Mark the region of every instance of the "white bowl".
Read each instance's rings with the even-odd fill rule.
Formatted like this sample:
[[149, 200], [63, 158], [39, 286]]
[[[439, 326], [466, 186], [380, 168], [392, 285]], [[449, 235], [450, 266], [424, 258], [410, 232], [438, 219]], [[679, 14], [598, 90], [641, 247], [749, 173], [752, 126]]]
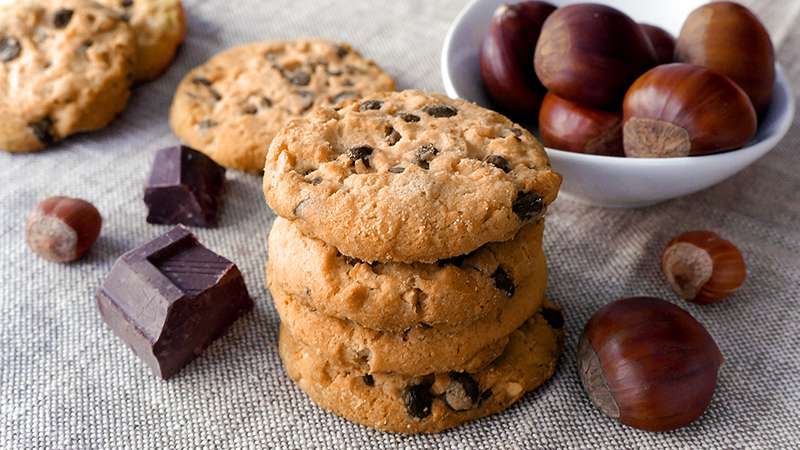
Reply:
[[[759, 126], [756, 138], [747, 146], [738, 150], [706, 156], [652, 159], [613, 157], [583, 154], [547, 148], [554, 169], [564, 176], [562, 192], [578, 201], [603, 207], [642, 207], [700, 191], [727, 179], [769, 152], [784, 137], [792, 122], [795, 109], [794, 98], [781, 66], [776, 63], [776, 79], [772, 104]], [[449, 96], [462, 98], [486, 106], [491, 106], [482, 84], [479, 71], [479, 50], [494, 10], [501, 4], [519, 2], [504, 0], [473, 0], [462, 11], [451, 26], [445, 41], [441, 59], [442, 75], [446, 91]], [[656, 2], [633, 0], [600, 1], [628, 13], [634, 20], [659, 25], [677, 36], [683, 21], [693, 9], [706, 2], [698, 0], [676, 0]], [[549, 0], [557, 6], [580, 2], [567, 0]]]

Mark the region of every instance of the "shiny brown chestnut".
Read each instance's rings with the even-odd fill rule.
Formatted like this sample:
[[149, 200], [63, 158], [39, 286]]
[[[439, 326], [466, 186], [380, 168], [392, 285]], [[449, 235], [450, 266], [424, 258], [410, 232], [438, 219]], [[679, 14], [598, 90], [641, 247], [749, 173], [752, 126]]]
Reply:
[[578, 369], [582, 384], [593, 404], [607, 415], [629, 426], [650, 431], [667, 431], [686, 426], [702, 415], [710, 403], [717, 383], [719, 369], [724, 359], [717, 345], [706, 329], [687, 312], [679, 307], [660, 299], [647, 297], [634, 297], [615, 301], [598, 310], [585, 326], [578, 348]]
[[556, 7], [548, 3], [539, 1], [528, 1], [511, 5], [502, 5], [495, 10], [487, 34], [482, 43], [480, 57], [480, 67], [482, 80], [493, 102], [504, 112], [518, 116], [531, 116], [537, 111], [545, 91], [534, 70], [533, 63], [533, 54], [543, 23]]
[[744, 91], [728, 78], [702, 67], [679, 63], [659, 66], [650, 70], [634, 82], [625, 97], [623, 104], [623, 140], [626, 157], [675, 157], [706, 154], [738, 148], [748, 143], [755, 135], [757, 123], [756, 115], [751, 103]]
[[587, 3], [561, 7], [548, 17], [543, 26], [536, 48], [534, 62], [536, 73], [544, 86], [563, 98], [597, 108], [610, 108], [617, 107], [631, 83], [640, 75], [655, 65], [656, 58], [654, 49], [642, 28], [625, 14], [618, 10], [608, 6]]
[[735, 245], [713, 232], [705, 230], [684, 232], [672, 239], [667, 245], [662, 253], [661, 262], [662, 269], [674, 291], [684, 299], [697, 304], [707, 304], [719, 302], [735, 292], [744, 282], [747, 274], [745, 262], [740, 252]]
[[662, 28], [651, 24], [641, 24], [641, 26], [645, 32], [654, 48], [658, 65], [666, 64], [674, 62], [674, 57], [676, 42], [675, 38], [668, 32]]
[[622, 116], [621, 112], [606, 111], [582, 105], [562, 98], [549, 91], [543, 100], [539, 115], [539, 128], [541, 140], [546, 147], [582, 153], [613, 156], [624, 156], [622, 141]]
[[703, 66], [730, 78], [742, 88], [749, 96], [758, 114], [762, 114], [770, 104], [775, 77], [774, 60], [774, 49], [768, 32], [758, 18], [746, 7], [736, 3], [724, 1], [710, 3], [694, 10], [686, 20], [679, 35], [676, 46], [676, 60]]

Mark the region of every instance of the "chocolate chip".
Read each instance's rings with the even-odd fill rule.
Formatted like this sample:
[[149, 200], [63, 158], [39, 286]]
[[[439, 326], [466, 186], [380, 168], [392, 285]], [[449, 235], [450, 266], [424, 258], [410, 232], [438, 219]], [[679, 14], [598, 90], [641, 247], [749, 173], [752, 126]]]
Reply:
[[310, 184], [316, 186], [322, 183], [322, 178], [318, 177], [314, 177], [306, 181]]
[[54, 138], [51, 132], [51, 129], [53, 125], [53, 120], [49, 118], [45, 118], [38, 121], [29, 123], [28, 126], [31, 131], [40, 142], [42, 144], [46, 146], [51, 144], [54, 142]]
[[267, 107], [269, 107], [268, 108], [273, 106], [273, 103], [271, 99], [267, 97], [262, 97], [260, 102], [262, 106]]
[[242, 113], [246, 115], [253, 115], [257, 114], [258, 110], [257, 106], [247, 104], [249, 105], [245, 105], [242, 109]]
[[19, 42], [16, 38], [10, 37], [4, 37], [0, 39], [0, 62], [7, 62], [13, 60], [17, 58], [21, 52], [21, 46]]
[[354, 85], [354, 83], [349, 79], [344, 79], [343, 81], [342, 79], [341, 85], [344, 87], [353, 87]]
[[457, 109], [449, 105], [441, 104], [434, 104], [432, 105], [428, 105], [423, 108], [423, 111], [433, 117], [438, 118], [446, 118], [451, 117], [457, 115], [458, 111]]
[[349, 256], [343, 255], [342, 256], [347, 264], [351, 266], [355, 266], [361, 262], [357, 259]]
[[352, 91], [344, 91], [338, 94], [337, 94], [330, 99], [331, 104], [335, 105], [340, 103], [340, 102], [358, 97], [358, 94]]
[[399, 116], [406, 122], [409, 123], [418, 122], [420, 121], [420, 117], [416, 115], [407, 113], [403, 113]]
[[511, 131], [515, 136], [519, 138], [520, 137], [523, 135], [523, 130], [515, 127], [511, 129]]
[[209, 79], [202, 77], [194, 77], [191, 82], [194, 84], [198, 85], [207, 86], [207, 87], [212, 85], [213, 84]]
[[130, 22], [130, 18], [129, 14], [125, 13], [124, 13], [119, 16], [119, 18], [120, 20], [127, 23]]
[[466, 410], [471, 408], [478, 402], [480, 394], [479, 384], [468, 374], [461, 372], [450, 372], [449, 376], [451, 380], [445, 393], [445, 400], [449, 406], [455, 410], [460, 411]]
[[424, 169], [429, 169], [429, 162], [433, 160], [439, 152], [437, 148], [431, 144], [424, 144], [417, 149], [414, 160], [414, 163], [418, 165]]
[[393, 146], [399, 141], [400, 141], [402, 137], [392, 126], [387, 126], [385, 131], [385, 135], [386, 141], [389, 146]]
[[59, 9], [54, 15], [53, 19], [53, 23], [54, 27], [59, 29], [64, 28], [69, 24], [74, 13], [74, 11], [70, 9]]
[[516, 289], [512, 278], [502, 267], [498, 266], [496, 270], [492, 275], [496, 288], [504, 293], [509, 298], [513, 297]]
[[207, 120], [203, 120], [197, 123], [197, 126], [201, 129], [206, 129], [213, 128], [217, 126], [218, 126], [218, 122], [209, 119]]
[[134, 2], [133, 0], [121, 0], [121, 6], [126, 8], [132, 6]]
[[89, 40], [83, 42], [79, 50], [84, 52], [86, 51], [93, 45], [93, 41]]
[[372, 154], [374, 150], [373, 148], [367, 145], [362, 145], [360, 146], [353, 147], [347, 150], [347, 155], [354, 163], [359, 160], [363, 161], [364, 165], [369, 168], [369, 158]]
[[405, 170], [405, 168], [401, 166], [396, 166], [388, 169], [388, 172], [392, 173], [397, 174], [403, 173]]
[[348, 47], [344, 46], [338, 46], [337, 49], [336, 54], [339, 59], [343, 58], [350, 53], [350, 49]]
[[313, 107], [314, 103], [315, 94], [313, 92], [305, 90], [301, 90], [294, 93], [301, 98], [301, 102], [299, 111], [297, 111], [297, 114], [303, 114], [309, 110]]
[[481, 403], [484, 401], [488, 400], [491, 396], [492, 395], [492, 391], [491, 389], [487, 389], [487, 390], [481, 393], [478, 403], [480, 404]]
[[371, 374], [364, 374], [362, 378], [364, 384], [370, 387], [374, 386], [375, 383], [374, 378]]
[[297, 70], [290, 73], [287, 76], [288, 81], [292, 84], [299, 86], [307, 86], [310, 82], [311, 76], [306, 72], [301, 70]]
[[403, 398], [408, 414], [413, 417], [422, 419], [430, 415], [433, 398], [429, 391], [430, 385], [426, 383], [419, 384], [407, 387], [403, 393]]
[[469, 255], [468, 253], [463, 255], [455, 256], [450, 258], [444, 259], [437, 261], [437, 263], [440, 267], [444, 267], [448, 265], [452, 265], [456, 267], [461, 267], [464, 262]]
[[488, 163], [502, 170], [507, 173], [512, 170], [510, 163], [503, 157], [499, 155], [490, 155], [484, 160]]
[[563, 328], [564, 324], [564, 320], [563, 315], [561, 311], [553, 308], [543, 307], [540, 312], [543, 317], [548, 323], [552, 328], [559, 329]]
[[360, 103], [359, 110], [360, 112], [371, 110], [378, 110], [382, 108], [383, 102], [378, 100], [367, 100]]
[[516, 199], [513, 204], [512, 207], [513, 212], [523, 221], [528, 220], [540, 214], [544, 208], [544, 203], [542, 198], [538, 194], [531, 192], [532, 193], [519, 192]]

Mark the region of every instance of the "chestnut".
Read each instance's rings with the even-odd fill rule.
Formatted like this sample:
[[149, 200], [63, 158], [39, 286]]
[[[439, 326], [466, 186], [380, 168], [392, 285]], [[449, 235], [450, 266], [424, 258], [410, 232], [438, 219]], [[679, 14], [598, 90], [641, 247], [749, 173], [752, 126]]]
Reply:
[[717, 383], [718, 371], [724, 360], [719, 348], [706, 329], [687, 312], [679, 307], [660, 299], [647, 297], [634, 297], [615, 301], [598, 310], [586, 324], [579, 345], [577, 358], [580, 379], [592, 403], [607, 415], [629, 426], [650, 431], [666, 431], [686, 426], [703, 414], [711, 400]]
[[656, 64], [655, 51], [643, 29], [625, 14], [611, 7], [597, 4], [576, 4], [560, 8], [550, 15], [544, 24], [535, 51], [534, 64], [537, 75], [547, 89], [568, 100], [599, 108], [610, 108], [617, 107], [631, 83], [641, 74]]
[[528, 1], [511, 5], [502, 5], [495, 10], [487, 34], [482, 43], [480, 55], [480, 64], [481, 76], [489, 95], [495, 104], [506, 113], [517, 116], [529, 116], [534, 114], [538, 109], [545, 90], [536, 76], [533, 65], [533, 55], [542, 25], [556, 7], [548, 3], [539, 1]]
[[700, 155], [738, 148], [748, 143], [755, 135], [757, 122], [756, 115], [751, 103], [744, 91], [728, 78], [705, 68], [687, 64], [676, 63], [659, 66], [650, 70], [635, 81], [624, 98], [623, 107], [623, 140], [626, 157], [673, 157]]
[[656, 56], [656, 60], [658, 65], [666, 64], [674, 62], [674, 57], [676, 42], [675, 38], [668, 32], [662, 28], [651, 24], [641, 24], [641, 26], [645, 32], [654, 48]]
[[684, 232], [671, 240], [664, 249], [661, 258], [662, 269], [674, 291], [684, 299], [697, 304], [708, 304], [721, 301], [738, 289], [746, 279], [746, 266], [742, 255], [735, 245], [713, 232], [705, 230]]
[[757, 113], [762, 114], [770, 104], [775, 77], [775, 57], [773, 45], [766, 29], [756, 16], [746, 7], [736, 3], [724, 1], [710, 3], [696, 9], [689, 15], [680, 32], [676, 45], [676, 60], [703, 66], [730, 78], [742, 88], [750, 98]]
[[557, 149], [583, 153], [613, 156], [624, 156], [622, 141], [622, 116], [621, 112], [606, 111], [582, 105], [562, 98], [549, 91], [544, 98], [539, 115], [539, 128], [541, 140], [545, 146]]

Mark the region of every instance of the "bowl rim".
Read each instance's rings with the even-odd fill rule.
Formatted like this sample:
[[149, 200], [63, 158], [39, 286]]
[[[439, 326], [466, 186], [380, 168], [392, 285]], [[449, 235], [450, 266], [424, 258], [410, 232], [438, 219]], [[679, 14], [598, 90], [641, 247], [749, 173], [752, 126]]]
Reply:
[[[632, 167], [657, 167], [661, 168], [683, 166], [689, 161], [696, 162], [700, 160], [710, 163], [715, 163], [728, 158], [732, 155], [746, 156], [745, 154], [762, 152], [766, 146], [768, 152], [786, 135], [791, 127], [795, 115], [796, 101], [788, 82], [782, 65], [776, 59], [775, 66], [775, 81], [773, 95], [773, 103], [777, 94], [786, 99], [786, 107], [776, 118], [770, 133], [763, 136], [761, 141], [753, 141], [738, 149], [712, 154], [682, 157], [662, 158], [638, 158], [590, 154], [575, 152], [544, 146], [550, 156], [565, 161], [580, 163], [599, 162], [624, 165]], [[451, 97], [472, 101], [463, 97], [456, 88], [450, 73], [450, 56], [453, 50], [455, 32], [464, 20], [465, 16], [473, 9], [474, 5], [485, 0], [472, 0], [462, 9], [451, 23], [445, 38], [440, 57], [441, 74], [446, 94]]]

